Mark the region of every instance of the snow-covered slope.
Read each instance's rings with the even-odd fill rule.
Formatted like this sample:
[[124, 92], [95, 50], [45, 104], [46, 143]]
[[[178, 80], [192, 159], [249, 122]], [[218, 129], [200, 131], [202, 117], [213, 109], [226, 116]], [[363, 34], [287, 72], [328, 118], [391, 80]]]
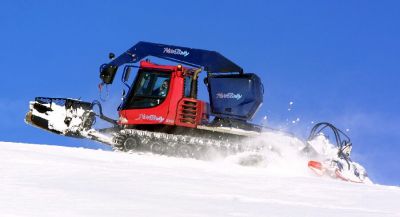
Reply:
[[140, 216], [291, 216], [400, 216], [400, 188], [384, 186], [348, 183], [327, 178], [316, 177], [312, 174], [304, 171], [277, 172], [266, 167], [245, 167], [237, 165], [233, 159], [227, 159], [211, 162], [143, 154], [130, 154], [75, 148], [1, 142], [0, 147], [0, 216]]

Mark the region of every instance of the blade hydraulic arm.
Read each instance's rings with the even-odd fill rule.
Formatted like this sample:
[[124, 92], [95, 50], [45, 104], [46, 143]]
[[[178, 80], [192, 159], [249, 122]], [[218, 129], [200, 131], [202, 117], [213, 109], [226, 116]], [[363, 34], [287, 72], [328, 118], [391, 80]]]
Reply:
[[242, 74], [244, 70], [239, 66], [219, 53], [215, 51], [183, 47], [171, 45], [160, 44], [141, 41], [113, 60], [109, 63], [102, 65], [100, 69], [100, 77], [105, 84], [111, 84], [113, 81], [118, 68], [120, 66], [127, 63], [136, 63], [148, 56], [152, 56], [172, 61], [197, 67], [203, 67], [205, 71], [212, 73], [214, 72], [223, 73], [229, 73], [236, 72]]

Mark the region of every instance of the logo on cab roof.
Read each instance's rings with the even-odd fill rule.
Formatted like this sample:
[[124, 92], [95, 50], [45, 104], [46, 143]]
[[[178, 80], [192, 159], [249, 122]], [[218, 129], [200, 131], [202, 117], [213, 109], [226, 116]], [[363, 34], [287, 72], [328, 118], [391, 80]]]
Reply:
[[173, 54], [177, 55], [181, 55], [185, 57], [189, 55], [189, 52], [185, 50], [186, 51], [183, 51], [180, 49], [179, 48], [173, 49], [166, 47], [165, 46], [163, 53]]

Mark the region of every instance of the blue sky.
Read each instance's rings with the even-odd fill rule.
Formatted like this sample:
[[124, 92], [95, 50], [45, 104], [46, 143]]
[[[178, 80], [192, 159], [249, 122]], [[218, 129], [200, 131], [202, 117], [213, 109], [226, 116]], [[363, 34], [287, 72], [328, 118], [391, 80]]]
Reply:
[[[0, 90], [0, 111], [3, 115], [0, 125], [0, 140], [7, 141], [79, 146], [101, 148], [100, 144], [53, 135], [26, 125], [23, 120], [29, 101], [36, 96], [75, 97], [90, 101], [98, 98], [98, 66], [106, 61], [109, 50], [119, 54], [140, 40], [215, 50], [219, 51], [240, 65], [248, 72], [255, 72], [261, 76], [265, 87], [264, 104], [254, 121], [258, 122], [267, 114], [269, 126], [282, 127], [303, 137], [307, 135], [312, 121], [329, 121], [344, 129], [348, 129], [353, 142], [353, 159], [365, 165], [372, 179], [381, 184], [400, 185], [400, 136], [399, 127], [400, 87], [399, 83], [400, 73], [400, 25], [399, 2], [394, 1], [150, 1], [2, 1], [2, 12], [0, 16], [0, 64], [2, 75]], [[116, 99], [105, 104], [107, 115], [114, 115]], [[111, 98], [118, 98], [121, 92], [120, 85], [110, 87]], [[288, 111], [290, 101], [294, 102], [292, 109]], [[295, 124], [290, 123], [297, 118], [301, 120]]]

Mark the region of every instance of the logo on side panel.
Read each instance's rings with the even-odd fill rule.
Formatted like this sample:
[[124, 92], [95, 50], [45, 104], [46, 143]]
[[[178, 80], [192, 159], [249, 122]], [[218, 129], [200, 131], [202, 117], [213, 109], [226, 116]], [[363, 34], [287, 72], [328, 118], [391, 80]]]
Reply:
[[242, 96], [240, 93], [234, 94], [236, 93], [223, 93], [221, 92], [216, 94], [217, 99], [234, 99], [239, 100], [243, 97]]
[[134, 119], [137, 120], [143, 120], [156, 121], [160, 123], [162, 123], [163, 122], [165, 118], [161, 116], [152, 115], [140, 114], [138, 118]]

